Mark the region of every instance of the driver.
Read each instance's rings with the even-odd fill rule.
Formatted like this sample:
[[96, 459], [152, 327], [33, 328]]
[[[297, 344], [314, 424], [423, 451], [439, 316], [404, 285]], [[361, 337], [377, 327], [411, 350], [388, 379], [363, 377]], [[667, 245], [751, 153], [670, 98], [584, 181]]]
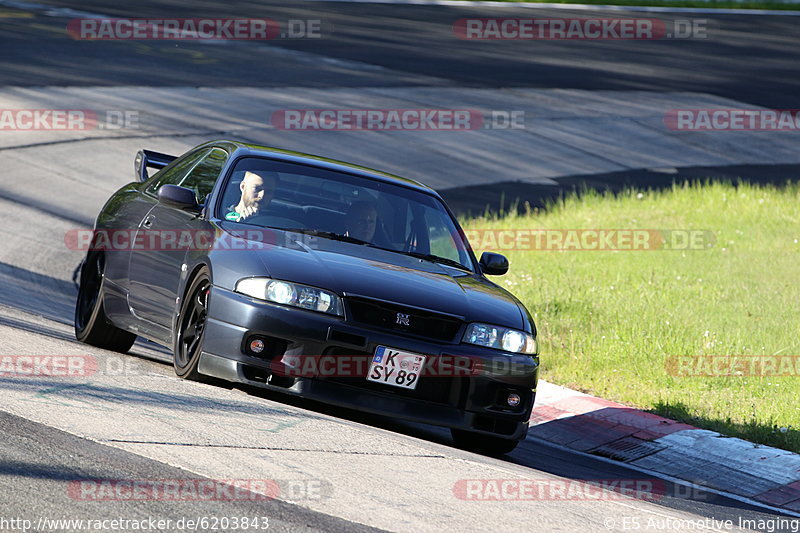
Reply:
[[357, 201], [352, 204], [347, 211], [345, 219], [346, 235], [367, 242], [372, 242], [376, 232], [377, 224], [377, 209], [373, 203], [366, 201]]
[[254, 215], [263, 214], [273, 197], [277, 188], [278, 178], [277, 174], [273, 172], [263, 171], [246, 171], [243, 179], [240, 184], [241, 198], [238, 204], [229, 207], [225, 219], [237, 222], [240, 222]]

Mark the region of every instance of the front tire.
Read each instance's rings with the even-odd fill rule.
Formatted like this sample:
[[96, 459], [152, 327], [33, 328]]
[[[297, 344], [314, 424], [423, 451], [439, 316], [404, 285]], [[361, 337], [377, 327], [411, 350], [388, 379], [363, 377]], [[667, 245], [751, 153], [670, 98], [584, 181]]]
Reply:
[[509, 453], [515, 449], [519, 442], [515, 440], [506, 439], [489, 435], [480, 434], [452, 428], [451, 433], [452, 437], [457, 447], [483, 454], [496, 456]]
[[103, 252], [89, 252], [81, 268], [80, 283], [75, 307], [74, 328], [77, 340], [97, 347], [122, 353], [128, 353], [136, 339], [136, 335], [116, 327], [108, 320], [104, 310], [103, 297], [105, 258]]
[[205, 381], [208, 379], [198, 372], [198, 368], [206, 327], [208, 307], [208, 302], [211, 286], [209, 271], [204, 267], [196, 276], [186, 292], [186, 296], [182, 304], [175, 336], [174, 357], [174, 366], [176, 374], [181, 378], [194, 381]]

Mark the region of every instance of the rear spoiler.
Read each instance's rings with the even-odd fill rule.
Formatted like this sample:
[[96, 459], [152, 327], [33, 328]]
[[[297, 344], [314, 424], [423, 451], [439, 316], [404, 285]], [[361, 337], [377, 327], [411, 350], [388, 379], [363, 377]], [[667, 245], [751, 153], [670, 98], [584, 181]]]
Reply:
[[148, 168], [162, 169], [176, 159], [176, 156], [173, 156], [148, 150], [140, 150], [136, 155], [134, 164], [136, 177], [138, 181], [145, 182], [149, 177]]

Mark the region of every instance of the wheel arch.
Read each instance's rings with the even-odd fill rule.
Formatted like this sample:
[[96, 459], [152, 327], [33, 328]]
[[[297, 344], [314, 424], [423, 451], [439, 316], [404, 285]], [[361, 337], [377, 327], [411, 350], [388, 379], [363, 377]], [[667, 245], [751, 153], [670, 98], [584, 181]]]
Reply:
[[187, 292], [198, 275], [203, 269], [207, 269], [213, 286], [213, 271], [210, 262], [206, 259], [199, 261], [190, 268], [192, 269], [187, 268], [188, 274], [181, 279], [181, 283], [178, 292], [179, 296], [176, 300], [171, 329], [172, 345], [174, 346], [176, 341], [175, 334], [180, 317], [182, 305], [187, 296]]

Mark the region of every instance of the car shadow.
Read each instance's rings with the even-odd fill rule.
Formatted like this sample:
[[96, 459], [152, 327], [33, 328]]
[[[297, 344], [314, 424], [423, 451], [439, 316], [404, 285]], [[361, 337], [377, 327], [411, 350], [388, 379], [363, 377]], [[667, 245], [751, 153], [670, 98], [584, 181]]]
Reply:
[[[52, 321], [72, 327], [75, 303], [77, 295], [77, 286], [74, 281], [69, 281], [34, 272], [30, 270], [0, 262], [0, 287], [4, 287], [0, 294], [0, 304], [27, 314], [40, 316]], [[0, 326], [8, 326], [19, 330], [46, 336], [58, 340], [77, 343], [73, 333], [60, 330], [37, 321], [20, 317], [4, 316], [0, 315]], [[133, 356], [162, 362], [157, 354], [154, 358], [152, 351], [161, 355], [171, 357], [171, 352], [161, 346], [138, 337], [134, 349]], [[79, 264], [71, 271], [76, 275]]]
[[[666, 505], [675, 508], [689, 510], [702, 506], [728, 509], [735, 513], [744, 512], [782, 516], [782, 513], [738, 501], [704, 489], [702, 476], [692, 480], [697, 485], [658, 478], [638, 470], [629, 468], [624, 461], [605, 461], [599, 465], [596, 459], [588, 455], [576, 454], [567, 449], [549, 444], [552, 440], [545, 436], [544, 426], [549, 434], [561, 433], [575, 436], [574, 429], [579, 428], [582, 433], [573, 438], [596, 439], [596, 444], [586, 447], [588, 451], [603, 442], [611, 442], [619, 438], [621, 434], [612, 432], [603, 433], [604, 429], [609, 429], [607, 425], [590, 429], [596, 419], [587, 415], [576, 415], [531, 427], [528, 437], [512, 452], [492, 459], [529, 468], [580, 483], [596, 483], [605, 484], [643, 482], [649, 489], [638, 492], [635, 498]], [[448, 429], [390, 418], [283, 394], [255, 387], [237, 385], [236, 387], [251, 395], [335, 417], [451, 447], [458, 448], [454, 443]], [[633, 409], [603, 408], [603, 417], [630, 418]], [[619, 496], [610, 495], [609, 499], [625, 500], [624, 491], [620, 490]], [[598, 453], [597, 457], [607, 457]]]
[[77, 290], [73, 282], [34, 272], [30, 270], [0, 262], [0, 287], [4, 287], [0, 294], [0, 304], [28, 313], [39, 315], [60, 323], [71, 324]]

